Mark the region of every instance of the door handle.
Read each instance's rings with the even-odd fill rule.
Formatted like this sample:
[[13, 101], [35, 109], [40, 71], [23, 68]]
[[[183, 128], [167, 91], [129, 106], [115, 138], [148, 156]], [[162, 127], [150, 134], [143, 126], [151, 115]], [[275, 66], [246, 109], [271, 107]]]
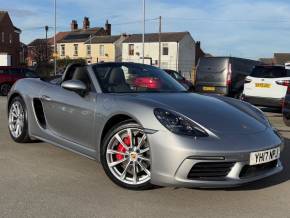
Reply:
[[51, 101], [51, 98], [49, 96], [43, 95], [42, 94], [42, 99], [47, 101]]

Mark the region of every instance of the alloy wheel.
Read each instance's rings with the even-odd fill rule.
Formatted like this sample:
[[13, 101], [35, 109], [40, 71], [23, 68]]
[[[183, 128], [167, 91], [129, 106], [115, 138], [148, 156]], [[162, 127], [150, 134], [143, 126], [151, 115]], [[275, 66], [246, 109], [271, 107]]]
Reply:
[[24, 110], [20, 102], [16, 101], [11, 105], [9, 112], [9, 129], [14, 138], [19, 138], [22, 133], [24, 128], [25, 120], [24, 122], [25, 117]]
[[111, 138], [107, 147], [106, 152], [106, 156], [107, 164], [112, 174], [119, 180], [124, 183], [131, 185], [140, 185], [145, 183], [149, 181], [151, 177], [150, 168], [151, 163], [150, 158], [150, 148], [147, 139], [146, 135], [142, 129], [138, 128], [128, 128], [119, 131]]

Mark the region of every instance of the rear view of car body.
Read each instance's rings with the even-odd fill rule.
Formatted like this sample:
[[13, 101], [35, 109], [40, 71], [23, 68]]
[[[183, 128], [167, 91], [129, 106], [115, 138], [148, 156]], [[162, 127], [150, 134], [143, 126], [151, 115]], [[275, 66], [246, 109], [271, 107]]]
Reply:
[[290, 83], [290, 74], [289, 70], [286, 70], [284, 66], [256, 66], [250, 76], [246, 78], [244, 86], [243, 99], [244, 100], [255, 105], [261, 106], [281, 108], [283, 101]]
[[195, 91], [202, 93], [207, 93], [218, 94], [233, 97], [238, 97], [241, 95], [243, 88], [244, 78], [249, 75], [255, 65], [260, 62], [245, 59], [230, 57], [205, 57], [200, 59], [197, 68], [197, 73], [195, 85]]

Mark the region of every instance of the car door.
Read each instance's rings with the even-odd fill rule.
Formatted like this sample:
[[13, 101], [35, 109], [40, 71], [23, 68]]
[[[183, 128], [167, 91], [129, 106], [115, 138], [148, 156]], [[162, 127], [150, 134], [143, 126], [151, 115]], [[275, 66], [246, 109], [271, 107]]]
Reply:
[[2, 68], [4, 69], [0, 69], [0, 85], [6, 83], [11, 83], [11, 76], [9, 70], [10, 69]]
[[87, 77], [85, 82], [89, 88], [88, 92], [85, 96], [81, 96], [75, 92], [64, 89], [59, 85], [55, 84], [43, 89], [40, 95], [42, 99], [43, 107], [47, 123], [47, 128], [51, 131], [56, 135], [65, 139], [86, 147], [93, 147], [93, 143], [92, 141], [94, 132], [95, 119], [96, 99], [96, 95], [86, 68], [82, 67], [78, 67], [73, 72], [68, 75], [65, 79], [66, 80], [76, 79], [76, 74], [86, 74], [83, 78]]
[[20, 79], [24, 78], [24, 74], [22, 73], [22, 69], [20, 68], [11, 68], [10, 71], [11, 78], [11, 82], [13, 83]]

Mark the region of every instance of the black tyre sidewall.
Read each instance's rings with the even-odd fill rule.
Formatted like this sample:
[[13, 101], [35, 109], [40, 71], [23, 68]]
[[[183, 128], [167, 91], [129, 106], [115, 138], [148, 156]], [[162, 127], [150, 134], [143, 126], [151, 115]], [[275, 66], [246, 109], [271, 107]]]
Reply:
[[125, 129], [130, 128], [138, 128], [142, 129], [142, 126], [131, 121], [123, 122], [116, 125], [108, 132], [103, 141], [101, 146], [101, 163], [105, 172], [110, 179], [116, 184], [121, 187], [124, 188], [132, 190], [143, 190], [150, 189], [153, 187], [150, 182], [150, 180], [143, 184], [137, 185], [133, 185], [127, 184], [122, 182], [113, 175], [110, 170], [107, 164], [106, 153], [107, 147], [112, 137], [118, 132]]
[[[0, 95], [5, 96], [7, 96], [11, 87], [11, 85], [7, 83], [3, 83], [5, 84], [1, 84], [0, 87]], [[2, 90], [3, 86], [8, 86], [9, 87], [6, 93], [3, 93]]]
[[20, 97], [18, 96], [12, 99], [10, 105], [9, 103], [8, 114], [8, 119], [9, 117], [10, 109], [13, 103], [15, 102], [19, 102], [21, 105], [24, 111], [24, 125], [23, 130], [20, 136], [16, 138], [11, 134], [9, 126], [8, 127], [11, 138], [16, 142], [21, 143], [29, 142], [30, 140], [28, 132], [28, 119], [26, 106], [24, 100]]

